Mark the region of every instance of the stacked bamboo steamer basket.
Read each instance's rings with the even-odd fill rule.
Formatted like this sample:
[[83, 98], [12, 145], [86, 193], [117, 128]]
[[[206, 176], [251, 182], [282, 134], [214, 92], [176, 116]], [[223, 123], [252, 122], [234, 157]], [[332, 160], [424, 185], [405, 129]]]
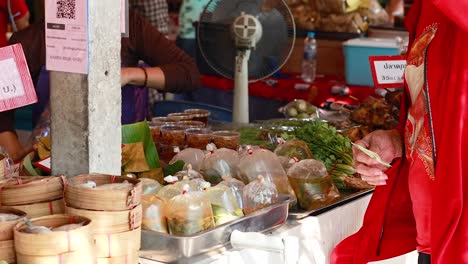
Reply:
[[16, 262], [14, 243], [13, 237], [14, 237], [13, 233], [14, 227], [19, 221], [27, 216], [25, 212], [11, 208], [3, 207], [0, 209], [0, 213], [14, 214], [20, 217], [19, 219], [15, 220], [8, 221], [4, 221], [0, 222], [0, 260], [4, 260], [11, 264]]
[[81, 224], [82, 226], [66, 231], [54, 231], [49, 233], [33, 234], [22, 232], [20, 231], [28, 226], [23, 220], [17, 223], [14, 229], [14, 243], [16, 251], [16, 256], [18, 263], [39, 264], [57, 264], [96, 263], [95, 249], [91, 226], [91, 220], [85, 217], [60, 214], [62, 215], [53, 215], [32, 219], [31, 221], [34, 226], [44, 226], [49, 228], [53, 228], [70, 224]]
[[12, 179], [0, 185], [0, 202], [2, 206], [7, 206], [26, 212], [29, 218], [33, 218], [50, 215], [64, 213], [63, 192], [63, 178], [60, 176], [50, 176], [46, 177], [34, 176], [32, 177], [20, 177]]
[[[67, 214], [70, 214], [83, 216], [91, 219], [93, 223], [93, 232], [96, 245], [97, 264], [111, 263], [115, 264], [120, 263], [127, 264], [138, 263], [138, 252], [140, 248], [142, 213], [141, 199], [142, 189], [142, 185], [138, 180], [122, 176], [116, 176], [97, 174], [84, 174], [68, 179], [64, 194]], [[127, 181], [133, 184], [133, 189], [102, 190], [79, 187], [77, 185], [86, 183], [90, 181], [95, 182], [97, 186], [113, 183], [120, 183]]]

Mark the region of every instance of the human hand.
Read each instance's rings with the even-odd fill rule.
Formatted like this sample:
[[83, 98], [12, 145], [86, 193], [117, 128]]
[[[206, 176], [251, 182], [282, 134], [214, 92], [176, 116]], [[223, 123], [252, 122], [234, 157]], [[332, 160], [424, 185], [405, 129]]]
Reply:
[[121, 67], [121, 85], [122, 87], [130, 83], [131, 79], [132, 79], [131, 76], [132, 76], [130, 68], [123, 67], [122, 69]]
[[[378, 154], [384, 162], [390, 162], [395, 158], [402, 156], [402, 141], [399, 132], [395, 130], [378, 130], [369, 134], [361, 140], [354, 143], [356, 143]], [[362, 179], [372, 185], [385, 185], [388, 178], [386, 174], [384, 173], [387, 168], [379, 162], [365, 154], [356, 147], [353, 147], [353, 155], [355, 170], [360, 174]]]

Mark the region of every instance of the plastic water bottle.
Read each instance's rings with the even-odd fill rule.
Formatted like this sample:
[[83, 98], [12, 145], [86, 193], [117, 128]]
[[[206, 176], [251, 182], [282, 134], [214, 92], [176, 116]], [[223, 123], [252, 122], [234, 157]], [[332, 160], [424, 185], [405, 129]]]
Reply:
[[304, 53], [302, 65], [302, 76], [301, 76], [304, 82], [311, 83], [315, 80], [316, 76], [316, 69], [317, 45], [314, 32], [308, 32], [307, 36], [304, 40]]

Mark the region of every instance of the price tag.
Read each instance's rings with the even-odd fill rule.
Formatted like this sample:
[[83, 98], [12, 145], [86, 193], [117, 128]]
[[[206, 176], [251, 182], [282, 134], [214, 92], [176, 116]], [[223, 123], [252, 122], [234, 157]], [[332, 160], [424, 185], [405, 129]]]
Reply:
[[22, 48], [20, 44], [8, 46], [0, 49], [0, 112], [17, 108], [37, 102], [37, 97]]
[[404, 86], [404, 73], [406, 66], [406, 58], [403, 56], [373, 56], [369, 57], [375, 88], [398, 88]]
[[51, 158], [50, 156], [44, 159], [34, 163], [34, 165], [46, 172], [49, 173], [51, 172]]

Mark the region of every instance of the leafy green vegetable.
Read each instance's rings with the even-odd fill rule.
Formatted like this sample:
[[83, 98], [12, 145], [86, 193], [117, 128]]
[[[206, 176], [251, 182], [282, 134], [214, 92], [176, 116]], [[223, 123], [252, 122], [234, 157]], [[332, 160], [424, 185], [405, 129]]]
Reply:
[[183, 170], [185, 163], [184, 161], [180, 160], [179, 160], [171, 164], [170, 164], [164, 168], [163, 167], [164, 174], [165, 175], [163, 176], [174, 175], [178, 172]]
[[293, 132], [284, 133], [282, 136], [287, 140], [298, 139], [305, 141], [308, 145], [316, 159], [322, 161], [333, 178], [336, 184], [339, 189], [347, 189], [343, 181], [343, 177], [354, 174], [352, 150], [351, 141], [346, 137], [338, 133], [337, 132], [335, 127], [330, 126], [325, 122], [318, 120], [309, 121], [302, 126], [295, 128]]

